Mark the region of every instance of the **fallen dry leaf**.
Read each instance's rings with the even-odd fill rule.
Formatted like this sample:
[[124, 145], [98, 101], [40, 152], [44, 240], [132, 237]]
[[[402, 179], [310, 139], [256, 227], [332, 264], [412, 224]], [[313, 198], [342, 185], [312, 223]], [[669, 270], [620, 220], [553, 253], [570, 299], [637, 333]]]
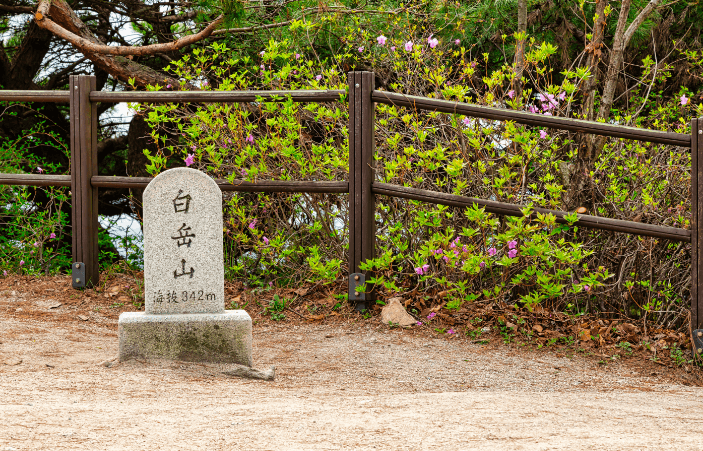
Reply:
[[310, 320], [320, 320], [324, 319], [325, 315], [323, 314], [319, 314], [321, 315], [316, 315], [310, 316], [306, 319]]
[[119, 296], [117, 299], [117, 301], [124, 302], [129, 302], [130, 299], [126, 296]]
[[538, 333], [542, 333], [543, 329], [541, 325], [537, 324], [535, 324], [532, 329]]
[[309, 290], [306, 288], [300, 288], [298, 289], [293, 291], [296, 295], [300, 296], [304, 296], [307, 294]]

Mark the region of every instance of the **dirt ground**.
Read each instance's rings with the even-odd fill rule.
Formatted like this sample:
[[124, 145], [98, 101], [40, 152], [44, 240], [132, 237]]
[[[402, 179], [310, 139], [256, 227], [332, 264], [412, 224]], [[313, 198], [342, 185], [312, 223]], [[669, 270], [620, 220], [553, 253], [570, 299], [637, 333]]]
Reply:
[[66, 276], [32, 282], [25, 279], [0, 280], [0, 450], [309, 450], [313, 449], [398, 450], [446, 449], [527, 450], [703, 450], [703, 394], [699, 369], [673, 368], [645, 360], [609, 359], [554, 350], [537, 350], [504, 344], [493, 336], [486, 345], [464, 336], [437, 335], [420, 328], [394, 329], [356, 314], [325, 315], [320, 321], [305, 321], [300, 314], [289, 314], [285, 321], [271, 321], [253, 310], [255, 367], [277, 367], [274, 382], [246, 380], [223, 375], [226, 366], [160, 361], [130, 361], [104, 366], [117, 352], [117, 316], [121, 311], [138, 309], [120, 289], [111, 294], [108, 287], [83, 293], [70, 290]]

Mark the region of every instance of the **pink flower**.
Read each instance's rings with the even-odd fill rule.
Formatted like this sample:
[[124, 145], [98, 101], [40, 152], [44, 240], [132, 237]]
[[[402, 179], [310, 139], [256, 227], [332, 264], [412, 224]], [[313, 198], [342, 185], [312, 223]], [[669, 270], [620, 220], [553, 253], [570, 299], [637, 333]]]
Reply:
[[364, 50], [364, 46], [360, 46], [358, 49], [358, 50], [361, 54]]
[[265, 245], [268, 245], [269, 244], [269, 240], [268, 238], [264, 236], [262, 239]]
[[188, 167], [192, 165], [194, 160], [194, 154], [188, 154], [186, 160], [185, 158], [185, 163]]
[[250, 133], [245, 140], [247, 142], [254, 143], [254, 138], [252, 134]]
[[547, 138], [547, 136], [548, 136], [546, 131], [544, 130], [540, 130], [540, 138], [543, 139]]
[[431, 48], [435, 48], [438, 44], [438, 40], [436, 38], [432, 38], [434, 39], [428, 40], [428, 44], [429, 44]]
[[195, 151], [197, 147], [196, 146], [194, 143], [191, 147], [192, 150]]
[[447, 332], [447, 334], [453, 334], [457, 333], [452, 329], [449, 329]]
[[513, 249], [508, 252], [509, 259], [510, 258], [515, 258], [517, 255], [517, 250]]
[[[415, 324], [418, 326], [422, 326], [423, 324], [423, 323], [419, 321]], [[6, 271], [5, 274], [6, 276]]]
[[6, 270], [4, 270], [3, 273], [4, 276], [7, 276], [8, 274]]
[[41, 244], [38, 242], [37, 242], [33, 243], [34, 248], [35, 247], [37, 247]]
[[315, 77], [317, 81], [320, 81], [322, 79], [322, 75], [318, 75]]
[[428, 316], [427, 318], [430, 320], [432, 320], [436, 315], [436, 313], [435, 312], [431, 312]]
[[537, 111], [536, 107], [532, 105], [531, 105], [528, 107], [528, 111], [532, 113], [536, 113]]
[[24, 265], [25, 261], [24, 263], [24, 260], [21, 260], [20, 262], [20, 266]]
[[446, 264], [447, 263], [448, 265], [449, 261], [448, 255], [447, 257], [446, 255], [442, 257]]
[[485, 266], [486, 266], [484, 261], [481, 261], [479, 265], [481, 269], [485, 268]]
[[171, 84], [167, 84], [166, 88], [169, 89], [173, 88], [172, 87], [172, 85]]
[[511, 249], [515, 249], [516, 245], [517, 247], [517, 242], [516, 240], [512, 240], [507, 243], [510, 250]]
[[37, 171], [40, 173], [44, 172], [42, 171], [44, 170], [40, 167], [37, 167]]
[[551, 116], [553, 115], [549, 112], [544, 112], [543, 115], [547, 116]]
[[265, 52], [266, 51], [261, 51], [260, 54], [262, 56], [264, 56]]
[[455, 42], [456, 45], [459, 45], [460, 43], [460, 39], [456, 39]]
[[513, 99], [514, 98], [515, 92], [514, 90], [510, 90], [509, 92], [508, 90], [507, 96], [508, 94], [509, 98]]
[[590, 290], [590, 286], [586, 285], [583, 287], [584, 291], [589, 292]]
[[203, 85], [208, 85], [208, 81], [206, 79], [204, 82], [203, 80]]
[[254, 219], [253, 221], [249, 223], [248, 228], [252, 230], [254, 230], [256, 226], [257, 222], [257, 219]]
[[468, 117], [464, 117], [462, 120], [462, 123], [466, 126], [468, 127], [470, 124], [470, 119]]
[[56, 234], [52, 232], [53, 233], [51, 233], [49, 238], [51, 239], [55, 239], [56, 238]]
[[412, 51], [413, 45], [412, 41], [407, 41], [404, 46], [405, 50], [408, 52]]
[[391, 46], [390, 49], [391, 51], [395, 51], [396, 49], [396, 47], [395, 46]]
[[387, 38], [383, 35], [381, 35], [376, 38], [379, 46], [380, 44], [381, 46], [385, 45]]
[[566, 97], [566, 95], [565, 91], [563, 91], [557, 95], [557, 98], [561, 100], [562, 101], [564, 101]]
[[295, 58], [296, 60], [300, 58], [300, 54], [296, 53], [295, 56]]
[[261, 63], [260, 68], [262, 71], [265, 70], [265, 66], [262, 64]]
[[489, 256], [493, 256], [496, 255], [497, 251], [494, 247], [492, 247], [488, 249], [488, 254]]
[[688, 98], [684, 95], [686, 94], [682, 95], [680, 99], [680, 103], [682, 106], [687, 104], [689, 100], [689, 98]]
[[430, 265], [426, 264], [419, 267], [414, 268], [415, 272], [419, 275], [423, 275], [428, 269], [429, 271], [429, 266]]

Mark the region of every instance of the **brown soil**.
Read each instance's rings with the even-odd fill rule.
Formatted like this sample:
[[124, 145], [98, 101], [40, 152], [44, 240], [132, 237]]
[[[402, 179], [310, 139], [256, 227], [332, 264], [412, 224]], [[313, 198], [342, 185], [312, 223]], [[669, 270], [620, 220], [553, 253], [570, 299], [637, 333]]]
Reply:
[[[112, 275], [97, 290], [72, 291], [68, 277], [0, 279], [0, 449], [31, 450], [158, 449], [441, 449], [638, 449], [703, 450], [703, 434], [700, 429], [701, 370], [691, 364], [677, 365], [669, 359], [651, 360], [653, 351], [632, 348], [632, 354], [606, 344], [598, 347], [521, 345], [519, 334], [507, 345], [496, 331], [480, 335], [487, 345], [463, 334], [439, 334], [433, 329], [465, 328], [436, 321], [431, 327], [391, 328], [380, 323], [377, 315], [367, 319], [343, 307], [333, 310], [336, 300], [321, 289], [300, 291], [283, 321], [273, 321], [262, 309], [273, 292], [255, 295], [241, 292], [241, 287], [228, 286], [228, 302], [244, 304], [254, 320], [254, 358], [256, 367], [277, 366], [275, 382], [238, 379], [223, 375], [224, 366], [162, 361], [127, 361], [108, 367], [101, 365], [117, 353], [117, 318], [122, 311], [137, 310], [141, 296], [136, 279], [126, 275]], [[493, 316], [511, 318], [500, 310]]]

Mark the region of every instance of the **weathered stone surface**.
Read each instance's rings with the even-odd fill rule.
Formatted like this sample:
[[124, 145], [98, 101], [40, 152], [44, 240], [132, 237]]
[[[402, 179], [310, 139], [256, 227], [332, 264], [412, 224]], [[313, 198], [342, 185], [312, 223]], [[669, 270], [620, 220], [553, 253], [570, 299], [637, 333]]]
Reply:
[[225, 311], [223, 245], [222, 194], [216, 183], [206, 174], [190, 168], [174, 168], [161, 173], [150, 182], [143, 194], [144, 228], [144, 264], [145, 312], [150, 313], [221, 313]]
[[119, 361], [135, 358], [152, 359], [161, 358], [175, 360], [224, 363], [233, 363], [252, 367], [252, 322], [247, 312], [243, 310], [235, 310], [222, 313], [206, 314], [201, 313], [191, 314], [149, 314], [142, 312], [125, 312], [120, 315], [118, 324], [119, 346]]
[[241, 365], [237, 365], [221, 373], [231, 376], [247, 378], [254, 379], [258, 379], [270, 381], [274, 380], [275, 374], [275, 367], [271, 367], [270, 369], [266, 370], [260, 370]]
[[400, 302], [403, 299], [399, 297], [395, 297], [389, 299], [381, 312], [381, 321], [386, 324], [390, 322], [403, 326], [409, 326], [415, 324], [417, 322], [413, 317], [408, 314], [403, 306]]

